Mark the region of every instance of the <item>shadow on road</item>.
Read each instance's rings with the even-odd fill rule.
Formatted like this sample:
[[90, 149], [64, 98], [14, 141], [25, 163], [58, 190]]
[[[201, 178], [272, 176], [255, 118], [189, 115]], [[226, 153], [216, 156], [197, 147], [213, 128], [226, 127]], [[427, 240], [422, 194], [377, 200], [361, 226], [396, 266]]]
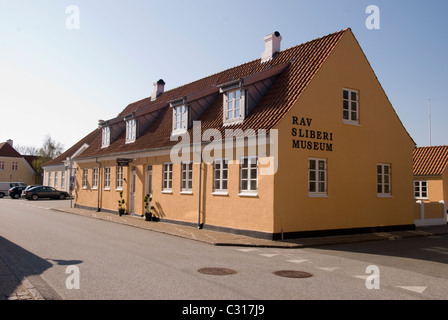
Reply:
[[10, 241], [0, 236], [0, 300], [7, 299], [15, 294], [16, 290], [26, 278], [37, 292], [45, 298], [47, 293], [51, 300], [57, 298], [58, 295], [38, 276], [54, 265], [49, 260], [54, 262], [59, 265], [70, 265], [82, 263], [81, 260], [44, 259], [32, 253]]

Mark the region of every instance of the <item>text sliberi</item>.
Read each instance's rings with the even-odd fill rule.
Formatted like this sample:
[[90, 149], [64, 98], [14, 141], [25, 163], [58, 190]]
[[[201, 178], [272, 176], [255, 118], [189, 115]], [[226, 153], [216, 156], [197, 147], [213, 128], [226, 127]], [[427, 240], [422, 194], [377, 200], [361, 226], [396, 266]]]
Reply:
[[[307, 139], [319, 140], [326, 141], [333, 141], [333, 133], [324, 131], [320, 131], [293, 127], [291, 130], [291, 136], [296, 137]], [[296, 139], [292, 139], [292, 146], [293, 148], [313, 150], [328, 151], [333, 151], [333, 144], [329, 142], [321, 142]], [[307, 127], [311, 126], [312, 120], [311, 118], [301, 118], [294, 116], [292, 118], [292, 125], [303, 126]]]

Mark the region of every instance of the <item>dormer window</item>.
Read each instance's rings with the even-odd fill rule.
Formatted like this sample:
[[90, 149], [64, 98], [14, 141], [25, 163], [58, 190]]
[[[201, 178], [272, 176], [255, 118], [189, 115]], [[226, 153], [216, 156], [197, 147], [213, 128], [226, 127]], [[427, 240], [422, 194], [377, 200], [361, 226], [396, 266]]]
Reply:
[[226, 85], [221, 87], [220, 92], [224, 93], [223, 94], [223, 124], [232, 124], [240, 122], [244, 120], [246, 111], [245, 98], [246, 91], [242, 87], [242, 81], [237, 81]]
[[110, 144], [110, 127], [108, 126], [102, 128], [102, 148], [108, 147]]
[[179, 105], [181, 106], [177, 106], [173, 107], [173, 132], [180, 133], [185, 132], [187, 129], [188, 111], [188, 107], [185, 105]]
[[137, 128], [137, 120], [134, 118], [133, 118], [126, 121], [126, 143], [131, 143], [135, 141], [136, 140]]

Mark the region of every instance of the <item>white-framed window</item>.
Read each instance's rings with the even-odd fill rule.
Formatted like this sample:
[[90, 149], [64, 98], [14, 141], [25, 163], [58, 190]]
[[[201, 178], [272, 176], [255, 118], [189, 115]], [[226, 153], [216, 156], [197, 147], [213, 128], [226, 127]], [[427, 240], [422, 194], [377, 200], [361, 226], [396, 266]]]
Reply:
[[18, 162], [14, 161], [12, 163], [12, 171], [17, 171], [18, 169]]
[[169, 192], [173, 191], [172, 190], [172, 176], [173, 164], [171, 163], [164, 163], [163, 166], [162, 186], [162, 191]]
[[0, 161], [0, 170], [4, 170], [5, 168], [5, 162], [4, 161]]
[[52, 172], [50, 172], [52, 171], [48, 172], [48, 178], [47, 185], [50, 186], [51, 186], [52, 180]]
[[55, 188], [59, 187], [58, 186], [58, 172], [55, 172], [54, 185]]
[[417, 199], [428, 199], [428, 185], [427, 181], [416, 180], [415, 182], [414, 180], [414, 197]]
[[245, 89], [240, 89], [228, 91], [224, 93], [224, 102], [223, 119], [224, 123], [228, 123], [239, 122], [244, 120], [245, 114]]
[[98, 187], [98, 170], [100, 169], [96, 168], [93, 168], [92, 177], [92, 189], [97, 189]]
[[[88, 179], [87, 181], [88, 175], [88, 169], [83, 169], [82, 184], [82, 188], [84, 189], [88, 188], [87, 187]], [[50, 173], [49, 175], [49, 180], [50, 178]]]
[[65, 189], [65, 171], [62, 171], [61, 174], [61, 189]]
[[258, 179], [257, 156], [250, 156], [248, 157], [242, 157], [240, 161], [240, 194], [257, 194], [258, 184]]
[[391, 194], [391, 168], [390, 164], [386, 164], [382, 163], [384, 164], [377, 164], [377, 192], [378, 196], [390, 196]]
[[214, 182], [213, 189], [215, 194], [223, 193], [227, 194], [228, 190], [228, 160], [226, 159], [218, 159], [214, 160]]
[[137, 120], [133, 118], [126, 121], [126, 143], [131, 143], [135, 141], [136, 140], [137, 128]]
[[178, 106], [174, 106], [173, 109], [173, 133], [180, 133], [185, 132], [188, 128], [188, 106], [184, 105], [180, 105]]
[[108, 126], [102, 128], [102, 148], [108, 147], [110, 144], [110, 127]]
[[344, 123], [353, 124], [359, 124], [359, 95], [358, 91], [349, 89], [343, 89], [343, 119]]
[[116, 169], [116, 190], [122, 190], [123, 186], [123, 167], [121, 166], [117, 166]]
[[327, 196], [327, 160], [318, 158], [310, 158], [308, 161], [309, 168], [308, 166], [309, 179], [308, 188], [310, 196]]
[[104, 172], [104, 189], [106, 190], [110, 190], [110, 167], [105, 167]]
[[191, 193], [192, 191], [192, 184], [193, 162], [182, 162], [181, 165], [181, 191], [184, 192]]

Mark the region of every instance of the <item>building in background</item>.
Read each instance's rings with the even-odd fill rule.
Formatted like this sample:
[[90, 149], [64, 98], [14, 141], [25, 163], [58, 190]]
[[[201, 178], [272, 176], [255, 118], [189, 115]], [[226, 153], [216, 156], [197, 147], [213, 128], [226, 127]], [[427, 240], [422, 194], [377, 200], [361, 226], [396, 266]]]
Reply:
[[22, 182], [28, 185], [40, 183], [40, 176], [34, 169], [32, 165], [33, 160], [37, 159], [37, 156], [22, 155], [14, 149], [13, 144], [13, 140], [10, 139], [5, 142], [0, 143], [0, 182]]

